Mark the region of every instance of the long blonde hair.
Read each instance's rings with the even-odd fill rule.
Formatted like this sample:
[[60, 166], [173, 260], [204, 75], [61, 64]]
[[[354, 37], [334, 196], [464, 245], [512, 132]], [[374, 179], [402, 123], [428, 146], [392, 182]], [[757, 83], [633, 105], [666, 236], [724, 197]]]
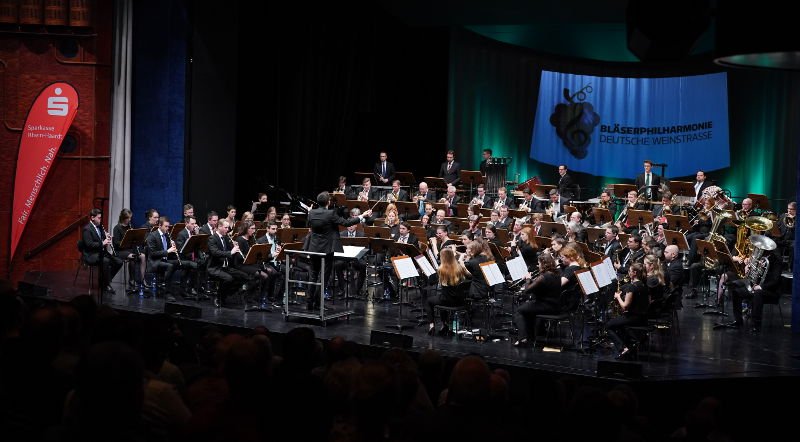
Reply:
[[438, 270], [439, 280], [442, 285], [447, 286], [455, 286], [464, 281], [467, 277], [471, 276], [468, 270], [460, 263], [456, 260], [454, 252], [449, 248], [445, 248], [440, 253], [440, 257], [441, 263]]
[[[649, 254], [644, 257], [645, 270], [647, 277], [651, 277], [655, 276], [658, 280], [661, 285], [665, 285], [665, 276], [660, 261], [655, 255]], [[647, 264], [653, 265], [653, 271], [647, 271]]]

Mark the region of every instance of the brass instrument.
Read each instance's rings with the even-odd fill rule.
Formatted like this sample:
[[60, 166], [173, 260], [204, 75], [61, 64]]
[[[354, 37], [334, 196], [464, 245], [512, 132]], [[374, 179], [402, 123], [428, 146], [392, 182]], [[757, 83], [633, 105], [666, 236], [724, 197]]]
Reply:
[[626, 204], [622, 211], [620, 213], [615, 221], [615, 225], [616, 224], [623, 222], [627, 219], [627, 211], [629, 207], [629, 204]]
[[499, 201], [495, 201], [493, 207], [494, 210], [500, 210], [500, 208], [505, 204], [503, 203], [505, 202], [497, 200]]
[[391, 203], [399, 201], [398, 200], [398, 195], [392, 192], [386, 195], [386, 201]]
[[784, 217], [784, 225], [785, 225], [787, 229], [793, 229], [795, 224], [795, 217], [793, 216], [788, 216], [788, 215]]
[[773, 222], [767, 218], [758, 216], [750, 216], [743, 221], [745, 222], [737, 227], [737, 236], [735, 248], [740, 256], [749, 256], [753, 251], [751, 241], [748, 240], [753, 235], [760, 235], [764, 232], [771, 230], [773, 226]]
[[754, 286], [759, 286], [763, 283], [769, 269], [769, 260], [763, 256], [765, 251], [770, 251], [777, 248], [777, 244], [771, 239], [763, 235], [757, 235], [750, 236], [749, 241], [752, 251], [745, 276], [748, 283], [747, 287], [748, 291], [752, 291]]
[[710, 210], [712, 218], [712, 225], [708, 238], [711, 241], [715, 240], [726, 241], [722, 235], [716, 233], [716, 231], [724, 220], [733, 217], [730, 213], [715, 207]]
[[368, 201], [369, 191], [368, 189], [364, 189], [362, 188], [357, 197], [357, 200], [360, 201]]

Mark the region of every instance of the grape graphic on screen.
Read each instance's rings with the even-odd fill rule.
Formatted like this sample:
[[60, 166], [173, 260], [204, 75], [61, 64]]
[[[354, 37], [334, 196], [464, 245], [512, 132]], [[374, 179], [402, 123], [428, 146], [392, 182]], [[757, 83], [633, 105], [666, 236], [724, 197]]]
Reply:
[[566, 103], [559, 103], [550, 117], [550, 123], [555, 127], [557, 135], [562, 141], [564, 145], [575, 158], [582, 159], [587, 156], [587, 147], [591, 140], [591, 134], [600, 121], [600, 116], [595, 112], [591, 103], [585, 102], [588, 93], [592, 93], [592, 87], [587, 85], [574, 94], [570, 94], [570, 90], [565, 88], [563, 92]]

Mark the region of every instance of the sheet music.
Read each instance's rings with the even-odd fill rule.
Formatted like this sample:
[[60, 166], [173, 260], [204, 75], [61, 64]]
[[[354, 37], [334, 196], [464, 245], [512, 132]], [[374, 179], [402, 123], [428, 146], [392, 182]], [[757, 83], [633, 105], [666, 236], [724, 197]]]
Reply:
[[584, 294], [588, 295], [600, 291], [592, 275], [592, 271], [583, 271], [585, 272], [576, 273], [579, 282], [584, 292]]
[[393, 258], [392, 263], [395, 269], [397, 275], [399, 279], [406, 279], [419, 276], [417, 269], [414, 265], [412, 259], [409, 257], [404, 257], [400, 258]]
[[591, 265], [591, 270], [597, 282], [600, 287], [604, 287], [612, 283], [612, 279], [609, 277], [605, 263], [602, 261]]
[[606, 257], [603, 261], [606, 268], [606, 271], [610, 278], [610, 279], [615, 280], [617, 279], [617, 275], [616, 270], [613, 265], [612, 261], [610, 257]]
[[528, 272], [527, 270], [527, 266], [522, 255], [515, 258], [506, 262], [507, 267], [513, 280], [516, 281], [521, 279], [525, 277]]
[[502, 274], [497, 264], [493, 260], [485, 263], [480, 264], [480, 267], [488, 284], [492, 286], [505, 282], [505, 279]]
[[439, 266], [438, 262], [435, 257], [431, 249], [429, 247], [427, 250], [428, 257], [430, 258], [430, 261], [435, 269], [438, 271]]
[[430, 277], [436, 273], [436, 271], [425, 256], [419, 255], [414, 258], [419, 266], [422, 270], [426, 277]]
[[362, 257], [366, 252], [366, 248], [364, 247], [357, 246], [343, 245], [344, 252], [335, 252], [334, 254], [336, 257], [353, 258], [357, 259]]

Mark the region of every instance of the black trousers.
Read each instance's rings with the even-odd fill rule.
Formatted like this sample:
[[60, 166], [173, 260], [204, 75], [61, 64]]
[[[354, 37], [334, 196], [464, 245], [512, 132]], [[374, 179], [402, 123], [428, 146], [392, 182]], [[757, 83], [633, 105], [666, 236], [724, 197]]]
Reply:
[[[532, 301], [528, 301], [519, 306], [515, 312], [513, 320], [518, 329], [518, 335], [519, 339], [534, 339], [536, 331], [532, 329], [536, 326], [536, 318], [540, 315], [560, 314], [560, 309], [556, 306], [544, 303]], [[529, 333], [533, 330], [533, 334]]]
[[[438, 295], [428, 297], [425, 302], [425, 306], [428, 319], [430, 323], [434, 323], [434, 307], [437, 305], [452, 307], [464, 306], [464, 301], [465, 300], [451, 297], [445, 294], [440, 294]], [[440, 309], [440, 317], [445, 325], [447, 320], [447, 312]]]
[[[311, 273], [309, 279], [310, 282], [315, 282], [319, 283], [322, 266], [322, 257], [317, 255], [311, 255]], [[325, 256], [325, 272], [324, 279], [327, 286], [332, 278], [334, 267], [334, 254], [330, 253]], [[307, 303], [314, 308], [319, 307], [320, 297], [320, 285], [315, 285], [310, 288]]]
[[634, 342], [633, 337], [627, 329], [627, 327], [647, 325], [647, 319], [645, 315], [632, 315], [624, 314], [610, 320], [607, 325], [607, 330], [611, 338], [620, 350], [625, 347], [630, 347]]
[[742, 301], [747, 300], [751, 300], [751, 315], [753, 322], [753, 327], [760, 328], [763, 316], [763, 309], [765, 298], [773, 301], [779, 297], [776, 294], [762, 290], [755, 290], [751, 292], [747, 289], [747, 279], [741, 279], [727, 283], [731, 295], [732, 305], [732, 309], [735, 321], [739, 323], [743, 323]]
[[121, 269], [123, 262], [119, 257], [110, 255], [104, 252], [102, 257], [98, 254], [91, 255], [87, 256], [85, 260], [88, 265], [97, 265], [102, 263], [102, 265], [98, 266], [99, 272], [98, 279], [101, 291], [108, 286], [120, 269]]

